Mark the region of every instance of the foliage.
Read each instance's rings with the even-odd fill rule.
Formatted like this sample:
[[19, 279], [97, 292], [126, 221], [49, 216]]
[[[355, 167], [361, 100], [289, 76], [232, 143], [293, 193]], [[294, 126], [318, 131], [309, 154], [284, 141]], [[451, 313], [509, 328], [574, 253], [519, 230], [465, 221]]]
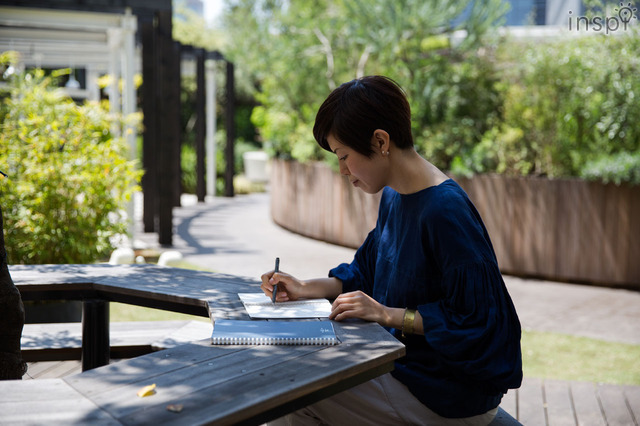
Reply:
[[[181, 155], [182, 181], [181, 180], [183, 193], [196, 193], [196, 166], [197, 158], [195, 148], [190, 144], [183, 144]], [[226, 134], [225, 130], [219, 130], [216, 135], [216, 177], [221, 179], [224, 177], [226, 164], [225, 158]], [[238, 137], [234, 146], [234, 170], [236, 174], [242, 174], [244, 171], [243, 154], [248, 151], [256, 150], [255, 144], [246, 141]], [[216, 186], [216, 193], [220, 194], [224, 193], [224, 184]]]
[[622, 152], [612, 155], [604, 155], [587, 162], [582, 169], [580, 177], [589, 180], [597, 180], [606, 183], [612, 182], [619, 186], [623, 182], [627, 182], [636, 185], [640, 185], [640, 151], [634, 153]]
[[[634, 161], [640, 151], [640, 104], [636, 98], [640, 92], [639, 66], [640, 36], [636, 28], [615, 33], [573, 37], [571, 33], [555, 39], [531, 40], [498, 39], [490, 29], [501, 23], [505, 5], [500, 1], [468, 2], [403, 0], [398, 2], [354, 0], [289, 1], [281, 0], [227, 0], [224, 22], [231, 41], [227, 54], [256, 81], [255, 95], [260, 105], [253, 110], [252, 119], [271, 154], [303, 161], [332, 158], [318, 148], [312, 137], [311, 129], [319, 103], [339, 84], [365, 74], [385, 74], [397, 80], [406, 90], [413, 110], [413, 132], [418, 151], [442, 169], [465, 174], [492, 172], [514, 175], [573, 176], [616, 182], [636, 182]], [[602, 2], [593, 0], [588, 3], [602, 13]]]
[[181, 147], [181, 185], [183, 193], [195, 194], [196, 192], [197, 177], [196, 173], [197, 159], [196, 150], [190, 145], [184, 143]]
[[[228, 53], [240, 68], [247, 69], [256, 81], [256, 97], [261, 105], [255, 109], [252, 118], [271, 154], [302, 160], [320, 159], [325, 156], [313, 139], [311, 130], [317, 109], [329, 92], [341, 83], [366, 74], [385, 74], [393, 77], [406, 89], [415, 112], [414, 121], [418, 145], [427, 152], [442, 156], [445, 163], [453, 156], [448, 152], [451, 140], [466, 144], [466, 135], [472, 135], [477, 141], [487, 125], [488, 113], [494, 104], [492, 93], [479, 93], [477, 99], [468, 97], [470, 87], [482, 91], [492, 83], [484, 69], [470, 67], [463, 61], [474, 56], [482, 40], [505, 13], [504, 4], [498, 0], [453, 2], [445, 0], [407, 0], [395, 2], [380, 0], [332, 0], [290, 2], [282, 0], [228, 0], [225, 15], [225, 28], [233, 41]], [[445, 132], [446, 126], [437, 127], [446, 119], [456, 123], [459, 130], [455, 135]], [[456, 99], [445, 96], [452, 88], [459, 91]], [[453, 37], [457, 30], [467, 30], [460, 38]], [[430, 133], [421, 134], [426, 126], [434, 126]], [[452, 73], [458, 76], [458, 81], [452, 81]]]
[[204, 48], [211, 51], [223, 49], [226, 40], [221, 31], [208, 27], [203, 17], [186, 7], [185, 1], [178, 1], [176, 5], [172, 22], [172, 35], [174, 39], [179, 41], [183, 44]]
[[79, 106], [52, 85], [52, 77], [45, 77], [41, 69], [31, 73], [14, 75], [10, 81], [10, 92], [2, 104], [0, 144], [0, 164], [9, 177], [0, 181], [4, 214], [8, 255], [12, 263], [87, 263], [95, 261], [110, 252], [112, 239], [125, 233], [127, 225], [124, 210], [125, 204], [130, 198], [140, 174], [135, 168], [136, 164], [128, 159], [128, 148], [124, 139], [115, 137], [111, 132], [112, 126], [121, 124], [117, 118], [109, 114], [101, 104], [89, 103]]
[[[619, 168], [600, 173], [594, 170], [605, 166], [603, 162], [624, 158], [640, 151], [640, 130], [636, 124], [640, 121], [640, 105], [635, 98], [640, 91], [640, 60], [637, 55], [640, 43], [637, 32], [615, 37], [602, 35], [559, 40], [543, 43], [524, 43], [512, 41], [506, 44], [503, 52], [500, 91], [504, 98], [503, 115], [498, 123], [487, 132], [471, 154], [458, 161], [476, 172], [493, 171], [501, 173], [528, 175], [602, 177], [619, 182], [633, 177], [627, 169]], [[617, 169], [623, 174], [618, 178], [612, 177]]]
[[[180, 110], [182, 134], [182, 180], [183, 190], [188, 193], [194, 193], [196, 183], [195, 164], [196, 160], [195, 156], [196, 92], [197, 88], [195, 75], [186, 73], [182, 75], [181, 88], [181, 106]], [[184, 45], [189, 45], [203, 48], [209, 51], [223, 50], [227, 39], [221, 31], [208, 27], [203, 18], [187, 8], [182, 4], [178, 4], [173, 21], [173, 37]], [[250, 119], [255, 100], [248, 89], [250, 85], [243, 71], [236, 68], [235, 85], [235, 96], [236, 151], [245, 149], [247, 143], [251, 144], [251, 150], [259, 149], [260, 144], [257, 138], [256, 131]], [[213, 61], [216, 92], [216, 127], [223, 130], [226, 125], [226, 63], [222, 61]], [[216, 136], [217, 146], [217, 170], [219, 176], [223, 176], [225, 168], [225, 157], [222, 153], [226, 144], [225, 131]], [[236, 170], [242, 170], [241, 161], [239, 169], [236, 152]], [[216, 187], [224, 188], [223, 184]], [[217, 193], [224, 192], [217, 189]]]

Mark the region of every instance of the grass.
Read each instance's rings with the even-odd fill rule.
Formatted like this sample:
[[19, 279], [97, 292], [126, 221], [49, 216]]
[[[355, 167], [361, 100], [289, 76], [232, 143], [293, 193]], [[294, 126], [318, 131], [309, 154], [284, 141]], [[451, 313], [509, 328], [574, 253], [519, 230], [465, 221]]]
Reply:
[[525, 377], [534, 377], [563, 380], [596, 382], [616, 384], [640, 385], [640, 345], [611, 342], [595, 339], [547, 332], [529, 331], [524, 331], [522, 338], [523, 368]]
[[[115, 322], [148, 321], [162, 321], [185, 320], [195, 320], [199, 321], [210, 322], [209, 318], [201, 316], [197, 316], [156, 309], [114, 302], [110, 302], [110, 321]], [[200, 271], [213, 272], [209, 269], [184, 261], [180, 261], [174, 267]]]
[[120, 303], [110, 302], [110, 321], [114, 322], [135, 321], [158, 321], [181, 320], [194, 320], [210, 322], [209, 318], [200, 316], [196, 316], [178, 313], [157, 309], [142, 307]]

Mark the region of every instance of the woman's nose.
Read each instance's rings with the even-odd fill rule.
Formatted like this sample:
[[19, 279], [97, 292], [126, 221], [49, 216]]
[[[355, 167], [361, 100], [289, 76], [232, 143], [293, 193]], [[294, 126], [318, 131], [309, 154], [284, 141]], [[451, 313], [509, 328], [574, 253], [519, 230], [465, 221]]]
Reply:
[[345, 162], [340, 162], [340, 173], [345, 176], [347, 176], [350, 174], [347, 165], [346, 166]]

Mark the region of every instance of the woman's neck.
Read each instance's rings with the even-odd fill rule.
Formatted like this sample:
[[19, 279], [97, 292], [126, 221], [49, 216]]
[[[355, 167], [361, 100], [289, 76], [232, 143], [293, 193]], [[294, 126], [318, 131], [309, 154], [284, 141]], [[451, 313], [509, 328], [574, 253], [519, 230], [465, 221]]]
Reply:
[[432, 186], [436, 186], [448, 179], [449, 177], [432, 164], [422, 157], [412, 148], [403, 150], [397, 149], [390, 153], [390, 158], [392, 161], [392, 172], [388, 185], [397, 192], [403, 194], [411, 194]]

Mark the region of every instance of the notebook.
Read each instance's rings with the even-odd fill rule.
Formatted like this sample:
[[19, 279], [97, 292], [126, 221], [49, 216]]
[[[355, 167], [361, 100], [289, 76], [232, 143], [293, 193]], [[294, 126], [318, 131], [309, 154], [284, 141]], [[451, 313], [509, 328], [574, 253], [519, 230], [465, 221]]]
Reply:
[[331, 321], [256, 321], [226, 320], [215, 320], [211, 339], [212, 345], [335, 345], [339, 343], [333, 325]]
[[324, 318], [329, 316], [331, 312], [331, 303], [326, 299], [306, 299], [294, 301], [280, 302], [273, 303], [268, 296], [263, 293], [239, 293], [238, 295], [244, 306], [247, 312], [252, 319], [260, 318], [265, 319], [281, 319], [304, 318]]

